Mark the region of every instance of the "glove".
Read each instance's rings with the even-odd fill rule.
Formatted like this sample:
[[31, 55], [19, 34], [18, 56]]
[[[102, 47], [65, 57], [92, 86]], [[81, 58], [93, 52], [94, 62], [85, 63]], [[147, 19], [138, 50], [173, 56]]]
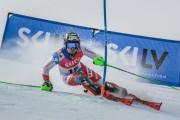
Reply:
[[96, 56], [93, 60], [93, 64], [101, 66], [104, 66], [104, 61], [103, 57]]
[[45, 81], [41, 87], [42, 90], [47, 91], [52, 91], [53, 87], [53, 86], [49, 80], [47, 81]]

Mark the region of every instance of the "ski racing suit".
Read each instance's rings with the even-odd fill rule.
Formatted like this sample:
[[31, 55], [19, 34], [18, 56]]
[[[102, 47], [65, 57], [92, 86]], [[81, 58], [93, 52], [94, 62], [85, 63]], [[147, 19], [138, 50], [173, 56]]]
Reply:
[[[89, 49], [81, 45], [80, 48], [74, 56], [72, 57], [67, 53], [66, 48], [63, 48], [57, 51], [48, 59], [43, 68], [43, 72], [42, 76], [45, 82], [50, 80], [49, 76], [49, 72], [54, 66], [58, 64], [60, 73], [65, 84], [72, 86], [81, 85], [87, 90], [88, 90], [95, 95], [100, 95], [102, 83], [102, 77], [97, 73], [83, 64], [84, 63], [80, 62], [80, 61], [84, 54], [85, 55], [88, 57], [93, 59], [93, 58], [97, 56], [102, 57]], [[114, 83], [106, 82], [105, 85], [105, 90], [107, 90], [110, 92], [119, 94], [120, 93], [121, 93], [121, 97], [124, 97], [127, 93], [125, 89], [120, 87]], [[109, 93], [108, 96], [103, 96], [106, 97], [108, 99], [113, 99], [117, 97], [113, 96], [113, 98], [111, 93]], [[110, 94], [110, 98], [109, 96]]]
[[100, 56], [89, 49], [81, 45], [80, 48], [74, 56], [72, 57], [68, 54], [65, 47], [60, 49], [61, 50], [56, 51], [47, 61], [43, 67], [43, 72], [42, 76], [44, 80], [45, 81], [49, 80], [49, 71], [56, 65], [60, 66], [59, 67], [59, 70], [63, 80], [67, 85], [74, 86], [79, 85], [81, 84], [80, 77], [81, 75], [85, 75], [87, 78], [92, 80], [93, 82], [101, 85], [101, 76], [97, 73], [95, 72], [91, 69], [86, 66], [81, 62], [80, 61], [84, 54], [85, 55], [88, 57], [93, 59], [94, 57], [99, 56]]

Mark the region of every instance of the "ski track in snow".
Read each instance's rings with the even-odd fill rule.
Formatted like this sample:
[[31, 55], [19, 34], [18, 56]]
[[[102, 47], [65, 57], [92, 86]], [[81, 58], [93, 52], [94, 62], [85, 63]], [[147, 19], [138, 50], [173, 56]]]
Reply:
[[[104, 99], [100, 97], [96, 97], [88, 95], [84, 95], [82, 86], [73, 87], [65, 85], [60, 78], [58, 68], [56, 67], [50, 71], [51, 80], [55, 91], [62, 91], [61, 93], [57, 92], [47, 92], [34, 88], [12, 85], [0, 84], [1, 93], [0, 94], [0, 120], [42, 120], [46, 119], [51, 120], [58, 120], [56, 119], [65, 120], [101, 120], [99, 119], [108, 120], [118, 120], [116, 119], [131, 120], [133, 119], [138, 120], [180, 120], [180, 90], [175, 90], [162, 86], [151, 84], [141, 83], [134, 80], [138, 79], [138, 78], [123, 72], [108, 68], [107, 71], [107, 80], [113, 82], [114, 82], [128, 90], [128, 92], [136, 95], [143, 99], [150, 101], [162, 102], [163, 103], [160, 111], [157, 111], [145, 106], [138, 104], [133, 103], [131, 107], [125, 105], [121, 103], [118, 103]], [[47, 48], [51, 48], [50, 44], [46, 43], [40, 46], [36, 45], [28, 51], [26, 51], [26, 55], [19, 59], [20, 62], [9, 60], [2, 58], [0, 60], [0, 81], [16, 83], [31, 85], [40, 85], [44, 82], [41, 77], [41, 69], [43, 65], [46, 60], [53, 52], [56, 48], [51, 49], [51, 51], [47, 51]], [[92, 60], [85, 57], [81, 61], [85, 63], [90, 67], [102, 75], [103, 68], [96, 66], [92, 64]], [[113, 52], [110, 51], [109, 56], [110, 60], [109, 61], [110, 64], [116, 63], [117, 66], [123, 67], [123, 69], [129, 70], [128, 67], [124, 67], [117, 64], [119, 63], [118, 58], [111, 59], [115, 56]], [[98, 46], [94, 43], [87, 44], [90, 49], [93, 45], [94, 50], [103, 55], [103, 51], [94, 46]], [[135, 72], [138, 73], [138, 70], [131, 68], [131, 72]]]

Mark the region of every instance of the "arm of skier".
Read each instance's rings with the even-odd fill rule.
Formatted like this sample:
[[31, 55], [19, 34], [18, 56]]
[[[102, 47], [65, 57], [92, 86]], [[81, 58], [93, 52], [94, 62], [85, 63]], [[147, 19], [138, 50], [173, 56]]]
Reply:
[[43, 70], [42, 77], [44, 81], [50, 81], [49, 72], [56, 64], [52, 55], [46, 62], [43, 67]]
[[83, 54], [92, 59], [93, 59], [97, 56], [102, 57], [102, 56], [96, 53], [88, 48], [86, 48], [86, 47], [81, 45], [81, 49], [83, 53]]
[[59, 64], [60, 60], [59, 62], [59, 57], [57, 53], [54, 53], [53, 56], [52, 56], [48, 59], [43, 67], [43, 70], [42, 77], [44, 81], [43, 85], [41, 87], [42, 90], [48, 91], [52, 91], [53, 87], [53, 85], [51, 83], [49, 75], [49, 71], [57, 64]]
[[104, 64], [104, 60], [102, 56], [98, 54], [93, 51], [92, 51], [89, 49], [81, 45], [81, 49], [83, 53], [83, 54], [92, 59], [93, 59], [93, 63], [96, 65], [103, 66]]

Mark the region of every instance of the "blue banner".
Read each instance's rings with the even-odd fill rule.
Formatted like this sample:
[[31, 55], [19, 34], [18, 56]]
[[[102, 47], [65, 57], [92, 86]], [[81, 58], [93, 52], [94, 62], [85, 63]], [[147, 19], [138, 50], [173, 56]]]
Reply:
[[[132, 67], [130, 66], [137, 67], [140, 71], [140, 75], [157, 80], [166, 84], [176, 86], [180, 86], [180, 42], [171, 40], [155, 38], [133, 35], [127, 34], [108, 31], [107, 34], [108, 44], [108, 48], [115, 52], [119, 59], [119, 62], [127, 66]], [[20, 47], [23, 48], [30, 46], [31, 42], [36, 41], [42, 41], [46, 39], [55, 40], [59, 39], [63, 35], [68, 32], [74, 31], [80, 35], [82, 41], [93, 40], [104, 44], [104, 31], [92, 28], [85, 27], [68, 24], [51, 21], [14, 14], [9, 14], [5, 30], [1, 47], [1, 51], [7, 51], [12, 50]], [[11, 55], [11, 57], [17, 56], [16, 53], [13, 53], [14, 56]]]

